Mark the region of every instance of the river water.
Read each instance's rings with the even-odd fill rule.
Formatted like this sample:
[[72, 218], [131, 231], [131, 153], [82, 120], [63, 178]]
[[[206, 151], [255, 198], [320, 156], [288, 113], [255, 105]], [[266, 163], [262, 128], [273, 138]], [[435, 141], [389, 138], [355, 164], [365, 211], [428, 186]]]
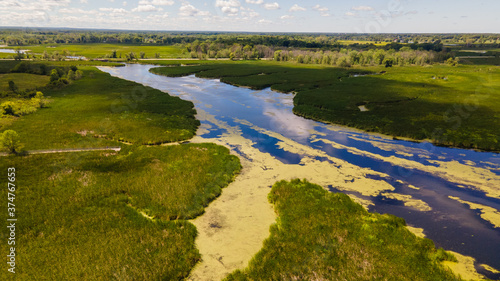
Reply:
[[[256, 156], [244, 152], [244, 146], [251, 146], [262, 154], [282, 163], [288, 171], [296, 169], [298, 177], [310, 177], [309, 180], [333, 191], [346, 193], [372, 211], [391, 214], [404, 218], [409, 226], [423, 229], [423, 233], [438, 246], [476, 259], [475, 266], [479, 273], [493, 279], [499, 279], [500, 275], [486, 270], [480, 265], [485, 264], [500, 270], [500, 154], [460, 149], [437, 147], [427, 143], [419, 143], [397, 140], [384, 136], [366, 133], [349, 128], [321, 123], [296, 116], [292, 112], [294, 95], [274, 92], [269, 89], [257, 91], [225, 84], [213, 79], [203, 79], [193, 76], [172, 78], [156, 75], [148, 71], [155, 66], [134, 64], [123, 67], [98, 67], [114, 76], [156, 88], [194, 103], [201, 123], [198, 136], [208, 141], [220, 140], [242, 158], [252, 162]], [[263, 171], [273, 168], [262, 167]], [[282, 179], [277, 173], [276, 180]]]

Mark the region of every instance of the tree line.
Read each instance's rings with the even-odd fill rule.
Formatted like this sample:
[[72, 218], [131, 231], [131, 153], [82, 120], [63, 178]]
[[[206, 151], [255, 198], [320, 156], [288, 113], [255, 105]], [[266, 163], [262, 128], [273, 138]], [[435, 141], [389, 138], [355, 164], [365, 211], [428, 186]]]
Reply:
[[237, 43], [243, 45], [261, 45], [278, 47], [339, 49], [351, 44], [366, 45], [373, 43], [383, 43], [422, 44], [426, 43], [431, 44], [440, 41], [445, 44], [462, 44], [471, 45], [478, 44], [491, 47], [500, 47], [500, 34], [354, 34], [332, 33], [326, 34], [288, 33], [244, 33], [214, 32], [177, 32], [155, 31], [80, 30], [70, 29], [30, 28], [23, 29], [17, 28], [5, 28], [0, 30], [0, 44], [6, 44], [10, 46], [19, 46], [43, 44], [69, 44], [102, 43], [145, 44], [169, 45], [193, 43], [197, 40], [202, 42], [231, 45]]

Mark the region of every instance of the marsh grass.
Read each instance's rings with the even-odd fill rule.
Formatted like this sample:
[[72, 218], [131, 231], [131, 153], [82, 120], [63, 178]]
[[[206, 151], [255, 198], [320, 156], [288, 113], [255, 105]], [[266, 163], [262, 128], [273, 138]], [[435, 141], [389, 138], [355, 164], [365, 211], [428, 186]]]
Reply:
[[[184, 67], [172, 67], [154, 68], [150, 71], [157, 74], [177, 77], [192, 74], [205, 78], [220, 78], [222, 82], [238, 86], [245, 86], [255, 89], [270, 87], [274, 90], [285, 92], [297, 92], [294, 101], [294, 113], [307, 118], [355, 127], [360, 129], [419, 140], [428, 139], [440, 145], [496, 151], [500, 151], [500, 133], [497, 129], [500, 125], [500, 94], [500, 80], [494, 78], [500, 75], [500, 68], [493, 66], [471, 66], [465, 65], [454, 67], [444, 65], [396, 67], [389, 68], [377, 67], [360, 67], [349, 69], [259, 61], [251, 62], [232, 62], [228, 61]], [[351, 78], [350, 74], [378, 74]], [[364, 105], [370, 110], [362, 113], [357, 106]]]
[[269, 198], [278, 216], [276, 224], [271, 226], [269, 239], [265, 240], [262, 250], [251, 260], [247, 269], [234, 271], [224, 280], [426, 280], [462, 280], [443, 268], [440, 262], [447, 259], [453, 260], [454, 256], [443, 254], [443, 249], [437, 250], [431, 240], [417, 237], [406, 229], [404, 220], [388, 214], [369, 213], [360, 205], [353, 202], [347, 195], [340, 193], [330, 193], [319, 186], [300, 180], [281, 181], [273, 185]]
[[[241, 168], [237, 157], [230, 155], [228, 149], [214, 144], [190, 144], [166, 146], [148, 146], [140, 145], [186, 140], [193, 136], [198, 125], [192, 103], [142, 85], [112, 77], [91, 67], [81, 67], [84, 71], [83, 78], [65, 87], [46, 89], [45, 93], [51, 100], [50, 106], [30, 115], [13, 119], [3, 128], [17, 130], [27, 150], [96, 147], [122, 145], [120, 153], [109, 151], [19, 155], [1, 157], [0, 169], [6, 171], [8, 167], [16, 167], [16, 215], [19, 219], [16, 228], [17, 269], [16, 280], [179, 280], [185, 278], [200, 257], [194, 243], [196, 228], [186, 220], [202, 214], [205, 207], [221, 193], [221, 189], [229, 184]], [[10, 272], [0, 272], [0, 280], [8, 280]], [[7, 243], [2, 243], [0, 250], [7, 253]], [[1, 189], [0, 195], [6, 197], [7, 189]], [[132, 145], [120, 144], [120, 140], [132, 143]], [[1, 217], [5, 220], [8, 213], [2, 213]], [[7, 208], [5, 200], [1, 205]]]
[[[240, 169], [238, 158], [229, 154], [229, 149], [211, 144], [190, 144], [185, 145], [162, 147], [126, 147], [120, 153], [106, 152], [96, 152], [2, 157], [0, 169], [6, 171], [8, 167], [16, 167], [16, 208], [19, 221], [17, 225], [17, 267], [16, 280], [179, 280], [186, 276], [200, 257], [194, 243], [196, 228], [190, 223], [184, 220], [201, 214], [205, 205], [219, 195], [222, 188], [229, 183]], [[9, 280], [7, 274], [12, 274], [5, 270], [0, 273], [0, 280]], [[7, 243], [2, 243], [0, 250], [7, 252]], [[6, 198], [7, 189], [1, 189], [0, 194]], [[6, 219], [6, 212], [0, 216]], [[149, 219], [141, 213], [154, 218]]]

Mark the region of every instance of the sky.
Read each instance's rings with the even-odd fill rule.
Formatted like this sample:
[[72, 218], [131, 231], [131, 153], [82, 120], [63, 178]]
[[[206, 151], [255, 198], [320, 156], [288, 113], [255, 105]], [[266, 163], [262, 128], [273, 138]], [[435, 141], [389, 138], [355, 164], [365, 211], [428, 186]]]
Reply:
[[0, 0], [0, 26], [89, 28], [134, 30], [223, 31], [268, 32], [311, 32], [382, 33], [500, 33], [500, 0], [355, 0], [351, 1], [297, 0], [288, 1], [274, 0], [109, 0]]

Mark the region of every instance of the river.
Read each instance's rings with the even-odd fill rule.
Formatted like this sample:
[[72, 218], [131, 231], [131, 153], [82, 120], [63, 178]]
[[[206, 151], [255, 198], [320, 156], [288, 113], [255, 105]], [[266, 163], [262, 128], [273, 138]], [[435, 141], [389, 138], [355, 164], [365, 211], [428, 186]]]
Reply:
[[419, 229], [438, 246], [476, 259], [475, 266], [479, 273], [493, 279], [499, 279], [500, 275], [486, 270], [480, 264], [486, 264], [500, 270], [500, 155], [493, 153], [434, 146], [430, 144], [396, 140], [390, 137], [362, 132], [354, 129], [309, 120], [292, 114], [293, 94], [278, 93], [267, 89], [257, 91], [225, 84], [216, 79], [203, 79], [192, 76], [173, 78], [156, 75], [148, 71], [155, 66], [134, 64], [123, 67], [99, 67], [99, 69], [117, 77], [143, 84], [193, 102], [198, 113], [197, 118], [202, 122], [196, 138], [225, 145], [248, 163], [259, 163], [262, 173], [274, 173], [273, 182], [268, 182], [268, 187], [278, 180], [296, 177], [306, 178], [334, 192], [344, 192], [373, 212], [388, 213], [404, 218], [408, 225]]

